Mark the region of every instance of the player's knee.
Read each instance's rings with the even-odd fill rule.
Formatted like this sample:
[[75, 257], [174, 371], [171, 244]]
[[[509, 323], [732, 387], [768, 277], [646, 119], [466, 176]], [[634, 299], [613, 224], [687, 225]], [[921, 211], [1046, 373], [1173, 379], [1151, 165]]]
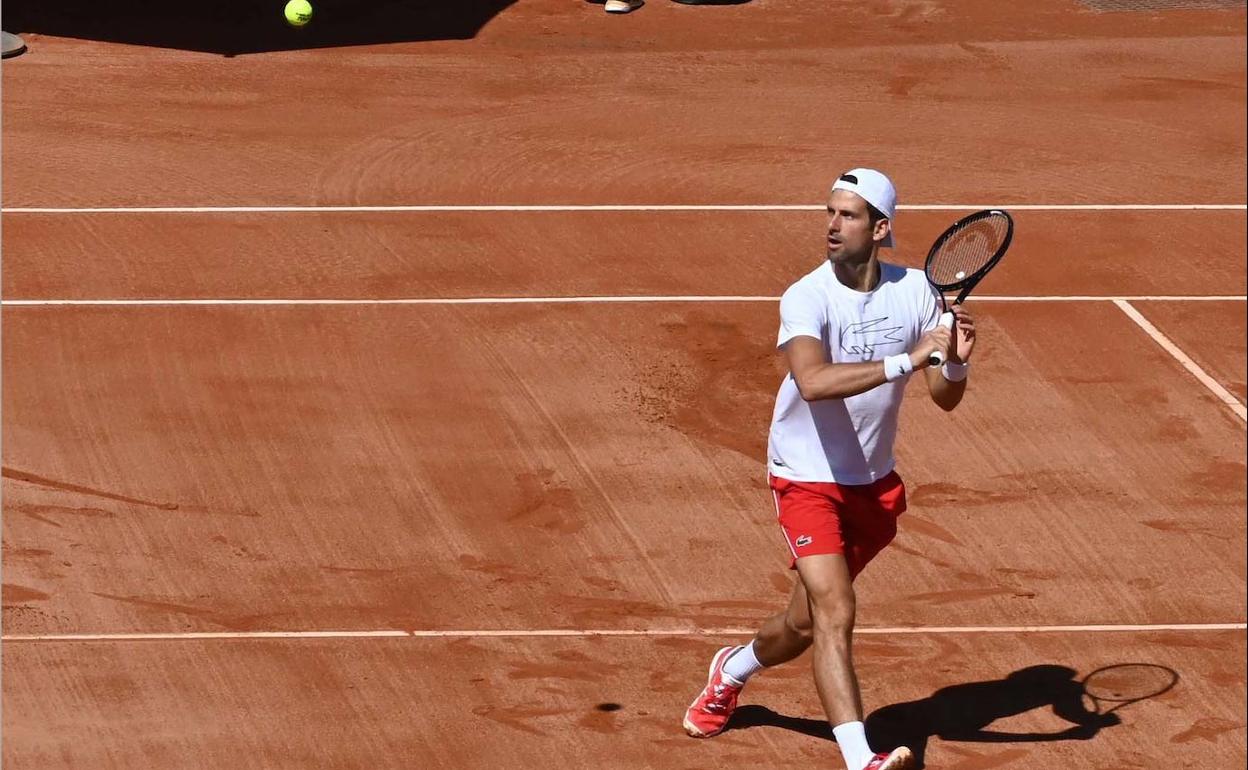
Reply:
[[811, 595], [811, 609], [814, 628], [820, 633], [831, 637], [848, 639], [854, 628], [856, 605], [853, 593], [849, 592], [832, 592], [819, 596]]
[[807, 645], [813, 640], [813, 622], [809, 616], [796, 617], [790, 613], [786, 613], [784, 620], [785, 628], [787, 634], [790, 638], [795, 639]]

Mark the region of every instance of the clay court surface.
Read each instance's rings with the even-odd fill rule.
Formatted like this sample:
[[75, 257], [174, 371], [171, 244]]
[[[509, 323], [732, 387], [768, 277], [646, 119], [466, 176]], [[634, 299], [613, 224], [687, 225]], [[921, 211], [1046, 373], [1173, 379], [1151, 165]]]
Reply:
[[[1245, 294], [1245, 8], [1097, 12], [1080, 3], [758, 1], [734, 7], [686, 7], [658, 0], [624, 18], [572, 0], [524, 0], [503, 11], [474, 38], [235, 56], [32, 35], [28, 54], [3, 64], [3, 763], [5, 768], [840, 768], [805, 658], [752, 680], [732, 730], [708, 742], [685, 738], [679, 720], [716, 648], [741, 641], [784, 601], [793, 579], [763, 478], [766, 431], [782, 366], [773, 351], [779, 293], [822, 259], [824, 191], [836, 173], [857, 164], [889, 171], [901, 191], [896, 261], [918, 267], [932, 238], [960, 214], [990, 204], [1013, 210], [1016, 245], [971, 301], [982, 332], [966, 403], [946, 415], [914, 384], [903, 412], [898, 461], [911, 499], [897, 542], [860, 578], [858, 661], [870, 718], [902, 714], [930, 769], [1237, 768], [1245, 764]], [[1078, 734], [1013, 673], [1064, 665], [1074, 678], [1119, 663], [1154, 663], [1179, 675], [1171, 691], [1121, 709], [1121, 724]], [[1014, 736], [994, 743], [974, 737], [984, 727]]]

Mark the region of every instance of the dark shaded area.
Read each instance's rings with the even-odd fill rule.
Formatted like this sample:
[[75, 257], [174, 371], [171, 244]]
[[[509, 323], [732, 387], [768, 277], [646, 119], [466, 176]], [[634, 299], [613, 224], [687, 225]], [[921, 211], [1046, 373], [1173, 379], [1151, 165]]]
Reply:
[[102, 3], [83, 0], [4, 0], [4, 27], [8, 31], [206, 52], [228, 56], [299, 49], [453, 39], [471, 39], [498, 14], [517, 0], [313, 0], [314, 15], [310, 24], [297, 29], [286, 24], [283, 14], [286, 0], [206, 0], [196, 3], [179, 3], [172, 0], [110, 0]]
[[[992, 743], [1027, 743], [1092, 739], [1103, 728], [1121, 724], [1117, 714], [1099, 714], [1088, 709], [1084, 700], [1084, 688], [1073, 669], [1056, 665], [1036, 665], [1011, 673], [1004, 679], [960, 684], [941, 689], [924, 699], [894, 704], [878, 709], [866, 718], [866, 732], [875, 751], [888, 751], [904, 744], [912, 750], [922, 769], [929, 738], [935, 737], [952, 742]], [[786, 729], [812, 737], [835, 740], [831, 729], [825, 720], [785, 716], [758, 705], [744, 705], [737, 708], [725, 731], [764, 726]], [[1070, 728], [1050, 733], [1003, 732], [987, 729], [993, 721], [1025, 713], [1038, 708], [1048, 709], [1071, 724]]]
[[824, 720], [783, 715], [763, 706], [751, 704], [738, 706], [725, 729], [725, 733], [732, 731], [757, 727], [775, 727], [792, 731], [807, 736], [836, 742], [831, 726]]
[[595, 709], [602, 712], [611, 712], [618, 711], [622, 708], [621, 704], [612, 702], [606, 702], [595, 705]]

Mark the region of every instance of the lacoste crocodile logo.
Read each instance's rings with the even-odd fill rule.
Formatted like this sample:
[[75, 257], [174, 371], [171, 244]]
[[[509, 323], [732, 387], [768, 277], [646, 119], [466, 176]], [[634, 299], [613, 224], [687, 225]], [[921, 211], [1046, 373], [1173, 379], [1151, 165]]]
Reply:
[[841, 331], [839, 343], [841, 351], [852, 355], [873, 356], [877, 349], [891, 345], [904, 345], [904, 340], [899, 334], [903, 326], [886, 326], [889, 320], [887, 316], [880, 318], [851, 324]]

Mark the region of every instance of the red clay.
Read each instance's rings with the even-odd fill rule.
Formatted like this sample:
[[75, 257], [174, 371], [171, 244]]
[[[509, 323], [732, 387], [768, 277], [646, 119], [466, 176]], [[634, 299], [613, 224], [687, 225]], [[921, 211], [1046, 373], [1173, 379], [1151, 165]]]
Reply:
[[[787, 558], [758, 468], [779, 370], [769, 347], [776, 311], [769, 303], [699, 306], [38, 309], [9, 310], [4, 327], [6, 466], [98, 494], [6, 478], [5, 544], [49, 552], [6, 560], [6, 580], [51, 596], [7, 613], [8, 630], [24, 632], [204, 629], [633, 627], [752, 624], [782, 597], [767, 576], [786, 572]], [[1242, 424], [1120, 311], [1105, 305], [993, 305], [982, 314], [984, 341], [968, 408], [948, 417], [926, 401], [917, 382], [903, 416], [900, 463], [912, 497], [899, 546], [864, 576], [864, 624], [1227, 622], [1244, 616], [1244, 436]]]
[[[780, 605], [791, 579], [763, 486], [761, 454], [778, 371], [774, 303], [428, 307], [5, 308], [3, 330], [4, 634], [352, 629], [748, 628]], [[658, 1], [622, 20], [571, 0], [526, 0], [500, 16], [474, 40], [220, 59], [198, 54], [42, 38], [4, 68], [4, 206], [494, 203], [818, 203], [833, 173], [853, 163], [880, 165], [897, 177], [904, 203], [1236, 203], [1245, 197], [1245, 11], [1093, 14], [1072, 1], [832, 4], [817, 0], [698, 9]], [[912, 496], [898, 542], [862, 579], [862, 626], [1244, 622], [1245, 426], [1111, 303], [977, 304], [984, 338], [967, 407], [947, 417], [914, 390], [905, 410], [900, 462]], [[530, 639], [4, 643], [4, 765], [40, 767], [699, 767], [835, 762], [835, 746], [788, 728], [758, 726], [705, 743], [683, 738], [677, 721], [718, 639]], [[820, 213], [4, 216], [4, 298], [393, 297], [726, 294], [775, 295], [819, 258]], [[1124, 723], [1077, 742], [981, 743], [958, 731], [929, 741], [931, 768], [1243, 766], [1245, 633], [1231, 632], [864, 637], [858, 646], [869, 710], [925, 699], [939, 688], [989, 681], [1038, 663], [1088, 669], [1132, 659], [1172, 666], [1183, 679], [1169, 695], [1123, 710]], [[1244, 294], [1244, 211], [1019, 215], [1019, 244], [981, 291], [996, 294]], [[1245, 326], [1238, 303], [1138, 306], [1242, 399]], [[792, 728], [822, 731], [807, 666], [763, 676], [746, 694]], [[911, 265], [953, 214], [906, 212], [897, 225]], [[1049, 733], [1068, 726], [1042, 707], [993, 727]]]
[[900, 0], [858, 8], [816, 0], [760, 2], [733, 8], [688, 8], [660, 0], [622, 22], [579, 0], [527, 0], [505, 11], [474, 40], [303, 52], [228, 59], [198, 54], [54, 40], [31, 40], [31, 56], [5, 66], [5, 206], [368, 204], [425, 203], [817, 203], [832, 174], [852, 165], [876, 165], [894, 175], [905, 203], [1245, 202], [1245, 12], [1094, 14], [1070, 0], [1013, 5], [985, 0], [942, 5], [926, 0]]
[[[825, 216], [820, 212], [545, 212], [537, 213], [470, 213], [306, 214], [10, 215], [5, 222], [6, 267], [3, 288], [8, 299], [241, 298], [391, 298], [620, 295], [780, 295], [790, 282], [823, 260]], [[983, 294], [1026, 295], [1126, 295], [1245, 294], [1248, 289], [1241, 259], [1247, 245], [1244, 211], [1160, 212], [1022, 212], [1016, 212], [1017, 240], [1004, 262], [976, 291]], [[961, 213], [906, 211], [898, 215], [899, 248], [886, 258], [918, 267], [935, 237]], [[1201, 244], [1193, 258], [1189, 244]]]
[[1184, 304], [1177, 306], [1170, 303], [1137, 303], [1136, 307], [1173, 342], [1242, 403], [1248, 398], [1245, 367], [1248, 357], [1244, 342], [1248, 335], [1248, 318], [1245, 314], [1243, 303]]
[[[5, 758], [40, 767], [203, 767], [342, 768], [413, 766], [432, 768], [542, 767], [554, 758], [565, 767], [658, 768], [837, 766], [841, 760], [820, 713], [806, 658], [755, 678], [745, 690], [740, 713], [745, 727], [702, 742], [683, 736], [679, 719], [717, 645], [733, 639], [500, 639], [322, 641], [227, 641], [123, 644], [5, 644]], [[1141, 634], [859, 637], [865, 704], [869, 715], [890, 704], [922, 735], [934, 724], [965, 732], [926, 740], [930, 768], [1156, 767], [1161, 754], [1172, 767], [1234, 767], [1243, 758], [1245, 643], [1242, 631], [1198, 634]], [[1082, 676], [1097, 667], [1124, 662], [1146, 662], [1171, 668], [1181, 677], [1170, 693], [1120, 709], [1122, 724], [1063, 740], [974, 741], [973, 732], [992, 718], [991, 731], [1048, 735], [1071, 729], [1042, 695], [1032, 703], [1007, 677], [1034, 665], [1064, 666]]]

